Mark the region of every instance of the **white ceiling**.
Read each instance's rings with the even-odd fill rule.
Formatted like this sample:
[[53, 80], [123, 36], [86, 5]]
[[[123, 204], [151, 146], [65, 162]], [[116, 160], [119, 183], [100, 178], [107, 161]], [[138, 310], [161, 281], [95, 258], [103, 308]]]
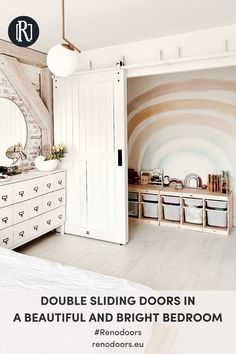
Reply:
[[[236, 23], [236, 0], [136, 0], [65, 0], [66, 6], [66, 32], [67, 36], [72, 42], [83, 50], [109, 46], [124, 43], [169, 35], [234, 24]], [[38, 22], [40, 29], [40, 35], [38, 40], [32, 48], [47, 52], [54, 44], [60, 42], [61, 22], [61, 0], [0, 0], [0, 38], [9, 40], [7, 32], [8, 26], [12, 19], [21, 15], [27, 15], [32, 17]]]

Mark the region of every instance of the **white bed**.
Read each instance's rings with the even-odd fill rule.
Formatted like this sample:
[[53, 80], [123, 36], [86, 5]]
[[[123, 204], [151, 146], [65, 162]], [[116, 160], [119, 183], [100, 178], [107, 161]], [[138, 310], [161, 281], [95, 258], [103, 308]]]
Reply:
[[[98, 296], [117, 295], [121, 296], [128, 295], [126, 296], [154, 295], [151, 289], [139, 284], [133, 283], [123, 279], [119, 279], [76, 268], [55, 263], [33, 257], [23, 255], [0, 247], [0, 329], [1, 335], [0, 348], [0, 352], [6, 354], [12, 354], [16, 352], [19, 354], [26, 354], [30, 353], [35, 354], [73, 354], [78, 353], [85, 354], [107, 352], [107, 350], [102, 351], [95, 348], [93, 349], [86, 347], [86, 343], [91, 342], [94, 338], [93, 328], [95, 324], [83, 324], [79, 331], [80, 335], [78, 344], [78, 337], [77, 333], [79, 329], [74, 326], [69, 326], [61, 333], [57, 326], [46, 325], [41, 323], [25, 328], [26, 324], [16, 323], [12, 323], [13, 315], [17, 312], [22, 313], [36, 311], [47, 311], [38, 304], [40, 296], [80, 295], [85, 294], [89, 296], [93, 295]], [[123, 327], [134, 330], [142, 330], [142, 339], [145, 344], [144, 349], [126, 349], [125, 353], [134, 353], [162, 354], [168, 352], [161, 349], [161, 341], [166, 341], [166, 330], [157, 333], [160, 335], [156, 337], [157, 329], [152, 323], [125, 323], [119, 328]], [[98, 328], [108, 328], [112, 329], [112, 324], [106, 323], [96, 324]], [[118, 306], [111, 308], [107, 308], [106, 311], [113, 312], [122, 309]], [[112, 351], [112, 353], [124, 353], [124, 349], [122, 350]], [[42, 345], [49, 341], [51, 345]], [[63, 308], [56, 308], [58, 312]], [[95, 308], [98, 312], [101, 309]], [[127, 311], [132, 311], [129, 307]], [[158, 348], [155, 344], [159, 343]], [[145, 311], [144, 307], [141, 311]], [[42, 335], [44, 339], [42, 343]], [[10, 338], [14, 338], [13, 342]]]
[[59, 289], [71, 289], [83, 291], [84, 290], [111, 290], [149, 292], [151, 289], [139, 284], [130, 282], [126, 280], [107, 276], [69, 266], [67, 266], [34, 257], [28, 256], [0, 247], [0, 287], [16, 288], [31, 288], [52, 290]]

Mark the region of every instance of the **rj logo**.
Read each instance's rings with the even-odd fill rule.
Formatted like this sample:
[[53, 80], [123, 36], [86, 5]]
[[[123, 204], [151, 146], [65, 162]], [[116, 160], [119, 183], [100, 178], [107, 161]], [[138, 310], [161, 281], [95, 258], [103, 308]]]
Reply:
[[38, 38], [39, 34], [39, 28], [37, 23], [33, 18], [26, 16], [22, 16], [15, 18], [10, 24], [8, 30], [8, 34], [10, 39], [15, 45], [23, 47], [27, 47], [30, 46], [35, 43]]
[[16, 38], [18, 42], [22, 42], [22, 36], [24, 36], [24, 39], [28, 42], [30, 43], [32, 41], [33, 37], [33, 27], [32, 23], [28, 23], [25, 21], [21, 20], [20, 19], [16, 25]]

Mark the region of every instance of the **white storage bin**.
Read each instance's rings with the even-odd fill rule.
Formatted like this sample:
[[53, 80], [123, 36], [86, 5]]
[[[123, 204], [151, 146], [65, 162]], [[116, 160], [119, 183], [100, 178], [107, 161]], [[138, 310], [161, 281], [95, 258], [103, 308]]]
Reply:
[[128, 200], [131, 201], [138, 201], [138, 193], [136, 192], [129, 192], [128, 195]]
[[169, 196], [163, 196], [163, 202], [169, 204], [180, 205], [180, 199], [179, 197]]
[[207, 213], [207, 223], [209, 226], [213, 226], [225, 228], [227, 227], [227, 211], [214, 210], [210, 209], [206, 209]]
[[180, 207], [177, 205], [167, 205], [163, 204], [164, 212], [164, 219], [174, 221], [180, 221]]
[[146, 194], [142, 194], [143, 201], [146, 202], [153, 202], [157, 203], [158, 201], [158, 195], [156, 194], [150, 194], [144, 193]]
[[222, 201], [210, 200], [206, 200], [207, 207], [210, 208], [225, 209], [227, 208], [227, 201]]
[[148, 203], [142, 203], [143, 209], [143, 215], [144, 217], [155, 218], [157, 219], [158, 217], [158, 204], [156, 203], [150, 203], [146, 202]]
[[128, 215], [134, 217], [138, 217], [139, 213], [139, 203], [137, 202], [129, 201], [128, 204]]
[[198, 208], [193, 206], [191, 207], [184, 207], [184, 210], [185, 222], [197, 224], [202, 224], [203, 222], [203, 210], [200, 208]]
[[195, 207], [202, 207], [203, 205], [203, 201], [202, 199], [190, 198], [183, 198], [184, 201], [186, 206]]

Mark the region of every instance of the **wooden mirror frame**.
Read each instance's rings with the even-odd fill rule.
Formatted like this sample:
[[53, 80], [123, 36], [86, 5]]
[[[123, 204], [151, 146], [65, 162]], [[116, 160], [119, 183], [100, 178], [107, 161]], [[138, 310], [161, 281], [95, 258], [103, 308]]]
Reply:
[[[53, 131], [52, 108], [52, 81], [51, 74], [46, 65], [46, 54], [31, 49], [18, 47], [13, 44], [6, 41], [0, 40], [0, 68], [5, 76], [8, 80], [40, 128], [42, 132], [42, 152], [53, 144]], [[41, 68], [40, 76], [41, 92], [41, 98], [21, 67], [20, 62], [26, 64], [39, 67]]]

